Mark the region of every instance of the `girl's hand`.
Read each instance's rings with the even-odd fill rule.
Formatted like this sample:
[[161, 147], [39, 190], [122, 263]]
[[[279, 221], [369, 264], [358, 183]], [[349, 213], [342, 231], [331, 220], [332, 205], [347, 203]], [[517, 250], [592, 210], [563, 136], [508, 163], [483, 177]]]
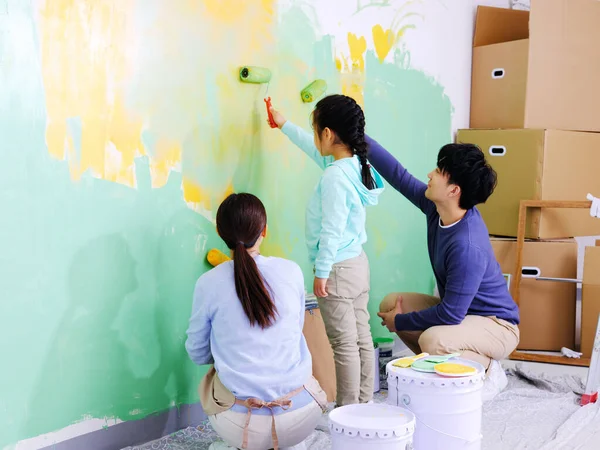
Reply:
[[274, 122], [276, 123], [279, 129], [283, 128], [282, 127], [286, 122], [287, 121], [283, 115], [272, 107], [271, 106], [270, 111], [273, 117]]
[[313, 290], [314, 295], [318, 298], [326, 298], [328, 295], [326, 288], [326, 286], [328, 279], [319, 278], [315, 277], [314, 281]]

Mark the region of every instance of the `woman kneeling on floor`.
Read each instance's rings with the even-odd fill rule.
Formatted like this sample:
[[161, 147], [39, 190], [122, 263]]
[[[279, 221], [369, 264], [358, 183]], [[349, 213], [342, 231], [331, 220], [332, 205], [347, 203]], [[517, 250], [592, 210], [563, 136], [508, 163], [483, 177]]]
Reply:
[[284, 448], [303, 448], [302, 443], [316, 427], [326, 403], [326, 395], [312, 375], [312, 361], [303, 333], [305, 291], [303, 275], [297, 264], [285, 259], [261, 256], [259, 250], [267, 228], [266, 212], [261, 200], [250, 194], [232, 194], [219, 207], [216, 220], [218, 234], [232, 251], [233, 260], [219, 265], [200, 277], [195, 287], [193, 308], [187, 335], [186, 349], [191, 359], [198, 365], [213, 364], [199, 387], [201, 403], [214, 429], [227, 444], [215, 443], [210, 449], [235, 448], [262, 450]]

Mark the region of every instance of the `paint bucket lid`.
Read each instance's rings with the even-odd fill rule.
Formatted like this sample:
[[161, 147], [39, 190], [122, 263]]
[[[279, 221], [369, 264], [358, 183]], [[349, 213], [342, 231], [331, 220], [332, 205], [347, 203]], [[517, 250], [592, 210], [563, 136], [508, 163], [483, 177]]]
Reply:
[[379, 337], [373, 339], [374, 344], [376, 344], [378, 348], [385, 349], [391, 349], [393, 348], [394, 342], [393, 338]]
[[360, 436], [366, 438], [390, 438], [413, 435], [415, 427], [415, 417], [413, 413], [404, 408], [387, 404], [354, 404], [337, 408], [330, 412], [329, 417], [329, 425], [330, 431], [349, 436]]
[[470, 384], [476, 384], [482, 382], [485, 376], [485, 368], [479, 363], [461, 358], [453, 358], [452, 361], [461, 364], [473, 367], [477, 370], [473, 375], [465, 376], [458, 378], [449, 378], [436, 373], [422, 372], [409, 368], [405, 368], [397, 367], [393, 365], [397, 359], [392, 360], [386, 365], [386, 369], [388, 376], [388, 383], [393, 380], [393, 383], [409, 384], [413, 383], [414, 385], [423, 387], [434, 386], [443, 388], [448, 387], [466, 386]]
[[445, 363], [437, 364], [434, 368], [435, 372], [440, 375], [448, 377], [461, 377], [470, 376], [476, 374], [477, 370], [473, 367], [469, 365], [462, 364], [449, 362], [443, 362]]

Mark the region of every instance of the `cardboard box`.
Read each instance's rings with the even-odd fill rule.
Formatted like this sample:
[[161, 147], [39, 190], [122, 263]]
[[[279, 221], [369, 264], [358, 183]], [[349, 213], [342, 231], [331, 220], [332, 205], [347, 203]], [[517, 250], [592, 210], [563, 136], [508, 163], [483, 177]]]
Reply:
[[529, 49], [529, 11], [525, 11], [478, 6], [475, 26], [472, 71], [470, 128], [523, 128], [525, 115], [525, 101], [527, 82], [527, 68]]
[[590, 131], [600, 131], [600, 84], [597, 79], [600, 68], [600, 2], [593, 0], [531, 0], [531, 12], [479, 6], [477, 12], [473, 48], [471, 107], [470, 128], [539, 128]]
[[312, 358], [313, 370], [313, 375], [327, 395], [328, 402], [332, 402], [336, 400], [336, 376], [335, 365], [333, 357], [333, 352], [328, 339], [322, 317], [319, 308], [309, 310], [305, 311], [305, 321], [303, 331]]
[[[587, 193], [600, 192], [600, 177], [597, 172], [600, 165], [600, 134], [568, 131], [526, 129], [522, 130], [458, 130], [457, 142], [477, 144], [483, 151], [487, 160], [499, 175], [497, 187], [486, 203], [477, 206], [483, 217], [491, 235], [516, 237], [518, 224], [519, 204], [522, 199], [585, 201]], [[547, 239], [600, 235], [600, 220], [590, 217], [588, 209], [537, 209], [529, 209], [527, 221], [526, 238]]]
[[[575, 349], [576, 301], [576, 283], [548, 281], [538, 281], [533, 278], [526, 278], [530, 275], [559, 278], [577, 278], [577, 255], [578, 247], [575, 240], [554, 241], [526, 241], [524, 247], [522, 272], [523, 276], [520, 288], [520, 337], [519, 350], [560, 351], [561, 347]], [[516, 239], [491, 238], [492, 248], [504, 274], [512, 274], [516, 260]]]
[[600, 314], [600, 246], [590, 246], [585, 249], [583, 277], [582, 298], [581, 337], [581, 351], [584, 357], [591, 357], [599, 314]]

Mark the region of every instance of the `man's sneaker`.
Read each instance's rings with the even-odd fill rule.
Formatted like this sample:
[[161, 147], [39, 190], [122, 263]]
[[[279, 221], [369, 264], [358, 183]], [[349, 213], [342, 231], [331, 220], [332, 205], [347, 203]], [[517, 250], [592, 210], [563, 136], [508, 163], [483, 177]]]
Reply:
[[508, 380], [504, 370], [499, 362], [495, 360], [493, 360], [490, 365], [485, 378], [484, 383], [482, 397], [483, 395], [483, 402], [487, 402], [496, 397], [499, 393], [505, 389], [508, 383]]

